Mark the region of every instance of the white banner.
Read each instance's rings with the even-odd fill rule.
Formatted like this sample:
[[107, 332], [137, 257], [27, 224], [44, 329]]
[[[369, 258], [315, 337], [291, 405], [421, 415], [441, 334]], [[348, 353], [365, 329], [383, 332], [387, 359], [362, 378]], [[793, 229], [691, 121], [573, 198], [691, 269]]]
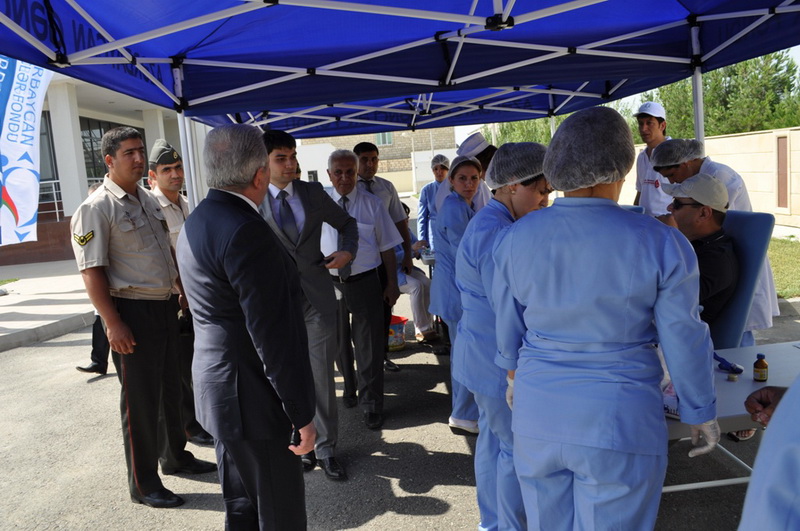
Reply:
[[0, 246], [37, 240], [36, 222], [38, 213], [40, 172], [39, 167], [40, 128], [43, 101], [52, 73], [46, 69], [0, 55], [0, 121], [2, 125], [0, 132], [0, 186], [2, 197], [0, 208]]

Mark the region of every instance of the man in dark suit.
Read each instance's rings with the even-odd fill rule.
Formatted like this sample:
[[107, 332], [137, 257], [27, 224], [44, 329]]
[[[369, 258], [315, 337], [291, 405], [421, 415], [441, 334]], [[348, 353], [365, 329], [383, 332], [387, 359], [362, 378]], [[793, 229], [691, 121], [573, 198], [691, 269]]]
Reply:
[[[299, 456], [312, 451], [316, 433], [313, 422], [315, 398], [301, 304], [302, 294], [295, 265], [257, 210], [267, 192], [269, 181], [266, 150], [259, 129], [238, 124], [215, 128], [207, 135], [204, 156], [208, 172], [209, 195], [186, 221], [178, 243], [178, 260], [194, 321], [196, 339], [193, 366], [193, 376], [197, 419], [214, 438], [226, 514], [226, 528], [306, 529], [304, 486]], [[298, 430], [299, 442], [291, 428]]]
[[[358, 230], [356, 220], [343, 211], [330, 197], [319, 183], [304, 182], [296, 179], [297, 160], [295, 139], [287, 132], [270, 130], [264, 133], [264, 141], [268, 151], [270, 178], [269, 191], [259, 210], [297, 265], [304, 297], [301, 301], [303, 307], [311, 365], [315, 382], [316, 406], [315, 424], [317, 435], [315, 451], [301, 458], [306, 471], [313, 470], [318, 458], [326, 477], [335, 480], [346, 480], [346, 471], [334, 456], [338, 434], [338, 417], [335, 399], [334, 365], [337, 349], [337, 336], [336, 301], [329, 269], [343, 267], [353, 261], [358, 247]], [[323, 221], [338, 231], [340, 244], [336, 251], [325, 257], [320, 250], [320, 237]]]

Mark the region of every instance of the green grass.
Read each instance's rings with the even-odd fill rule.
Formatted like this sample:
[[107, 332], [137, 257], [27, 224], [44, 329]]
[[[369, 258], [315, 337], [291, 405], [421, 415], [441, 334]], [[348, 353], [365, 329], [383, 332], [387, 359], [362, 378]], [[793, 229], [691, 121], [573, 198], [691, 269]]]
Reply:
[[11, 278], [13, 279], [0, 279], [0, 285], [2, 285], [13, 282], [20, 280], [16, 278]]
[[768, 252], [773, 272], [776, 289], [779, 296], [786, 299], [796, 297], [800, 297], [800, 241], [788, 239], [772, 239], [770, 245]]

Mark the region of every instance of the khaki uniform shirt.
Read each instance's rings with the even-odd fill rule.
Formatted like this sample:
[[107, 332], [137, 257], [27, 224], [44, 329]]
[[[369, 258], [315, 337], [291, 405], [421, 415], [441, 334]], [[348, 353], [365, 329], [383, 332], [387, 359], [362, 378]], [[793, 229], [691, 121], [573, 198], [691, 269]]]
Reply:
[[72, 218], [73, 248], [79, 270], [105, 266], [111, 296], [131, 299], [168, 300], [177, 273], [171, 254], [168, 228], [164, 214], [154, 197], [141, 187], [138, 191], [138, 198], [127, 193], [106, 176], [102, 186], [80, 205]]
[[189, 214], [188, 200], [182, 194], [178, 194], [179, 206], [169, 200], [157, 186], [150, 191], [156, 199], [160, 205], [169, 229], [169, 235], [172, 247], [176, 250], [177, 240], [182, 226]]

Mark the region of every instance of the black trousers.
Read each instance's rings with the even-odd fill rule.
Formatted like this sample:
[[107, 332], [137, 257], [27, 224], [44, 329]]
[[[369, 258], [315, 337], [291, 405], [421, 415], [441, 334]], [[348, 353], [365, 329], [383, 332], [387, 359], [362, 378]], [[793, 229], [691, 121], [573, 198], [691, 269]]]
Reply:
[[92, 341], [91, 362], [99, 365], [102, 370], [107, 371], [110, 346], [100, 315], [96, 315], [92, 331]]
[[178, 361], [178, 324], [175, 304], [171, 300], [157, 301], [112, 298], [122, 319], [130, 328], [136, 343], [133, 353], [124, 355], [112, 350], [112, 358], [121, 384], [120, 409], [130, 493], [146, 495], [163, 487], [158, 472], [158, 463], [167, 468], [176, 468], [192, 461], [193, 455], [185, 450], [186, 438], [182, 425], [180, 412], [181, 390]]
[[307, 523], [303, 474], [300, 458], [287, 450], [291, 431], [287, 430], [276, 439], [262, 440], [215, 440], [215, 447], [226, 516], [225, 526], [227, 530], [278, 530], [282, 531], [305, 530]]
[[[384, 339], [386, 331], [383, 327], [382, 300], [382, 291], [378, 276], [373, 269], [372, 273], [354, 280], [350, 279], [346, 282], [334, 282], [335, 289], [342, 294], [342, 299], [338, 301], [337, 313], [339, 322], [339, 333], [337, 366], [345, 381], [344, 396], [355, 396], [355, 386], [357, 381], [359, 405], [364, 412], [382, 413], [383, 405], [384, 371], [383, 373]], [[353, 369], [354, 361], [357, 367], [355, 374]]]
[[[178, 320], [179, 338], [179, 370], [182, 394], [181, 407], [181, 413], [184, 430], [188, 436], [194, 436], [205, 432], [204, 428], [200, 425], [196, 418], [192, 378], [192, 369], [194, 338], [193, 324], [191, 313], [186, 309]], [[178, 295], [173, 295], [172, 299], [179, 309]]]

